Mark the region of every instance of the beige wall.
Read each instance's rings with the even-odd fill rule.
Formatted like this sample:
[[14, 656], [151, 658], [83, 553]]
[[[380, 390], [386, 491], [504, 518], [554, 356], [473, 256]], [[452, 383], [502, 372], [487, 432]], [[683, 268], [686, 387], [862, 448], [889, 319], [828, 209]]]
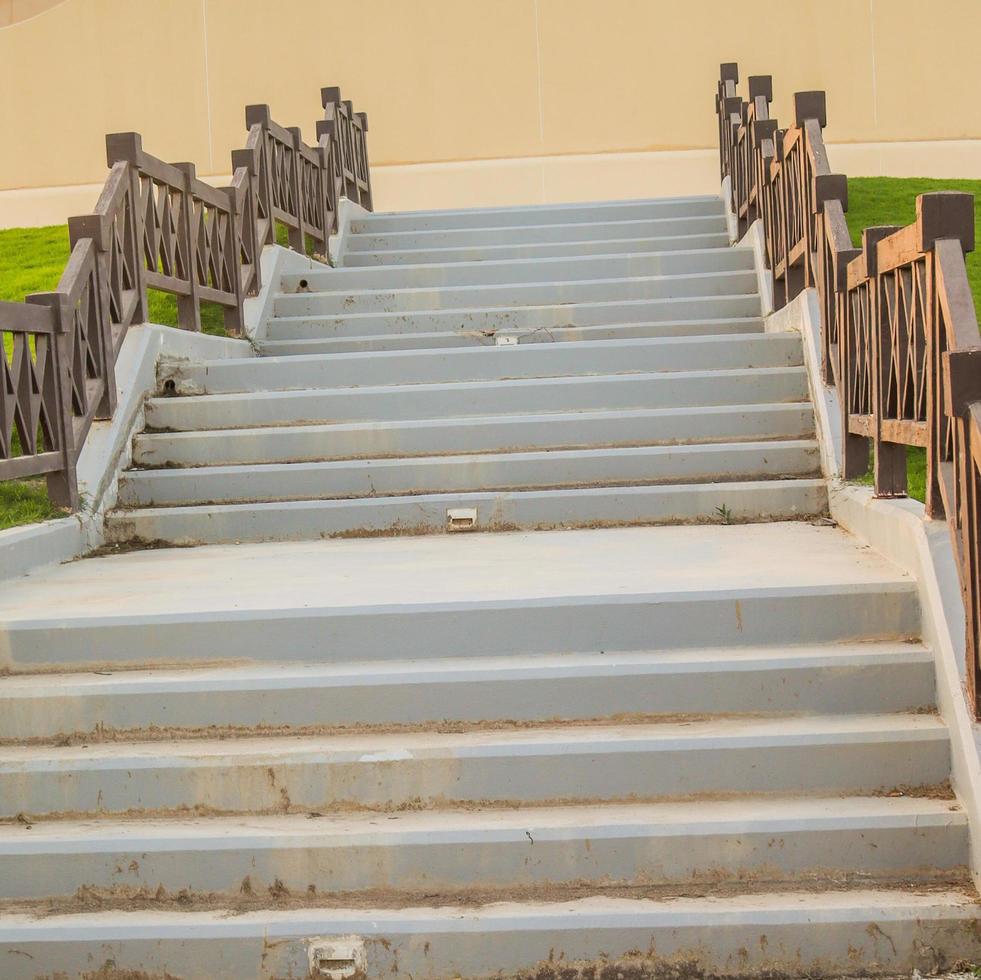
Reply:
[[[526, 168], [532, 187], [550, 170], [569, 175], [586, 171], [557, 159], [565, 155], [624, 154], [709, 148], [714, 140], [712, 97], [719, 61], [738, 59], [744, 74], [771, 72], [778, 95], [774, 111], [787, 119], [794, 89], [823, 88], [828, 91], [830, 143], [981, 140], [981, 60], [973, 56], [981, 28], [980, 0], [824, 0], [745, 0], [738, 4], [716, 0], [282, 0], [61, 0], [0, 0], [0, 190], [100, 182], [105, 172], [103, 133], [116, 130], [140, 130], [147, 150], [170, 160], [193, 160], [203, 175], [228, 173], [230, 151], [244, 139], [243, 106], [268, 101], [278, 122], [300, 126], [312, 140], [321, 84], [336, 84], [370, 116], [369, 154], [375, 166], [497, 159], [536, 160]], [[439, 175], [440, 169], [394, 170], [403, 184], [412, 173]], [[963, 176], [973, 176], [977, 153], [964, 156]], [[942, 169], [959, 168], [950, 142]], [[488, 167], [461, 165], [459, 172], [489, 173]], [[613, 187], [597, 189], [593, 196], [618, 196]], [[571, 185], [566, 196], [583, 196]], [[921, 167], [931, 172], [929, 153]]]

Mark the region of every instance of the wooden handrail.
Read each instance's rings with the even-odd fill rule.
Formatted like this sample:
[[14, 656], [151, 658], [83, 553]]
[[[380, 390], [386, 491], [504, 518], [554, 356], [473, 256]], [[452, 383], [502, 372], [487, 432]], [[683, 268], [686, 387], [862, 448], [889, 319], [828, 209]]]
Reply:
[[720, 173], [729, 180], [731, 209], [744, 233], [757, 218], [762, 221], [775, 304], [782, 307], [806, 287], [816, 289], [821, 312], [822, 372], [824, 383], [837, 387], [842, 415], [842, 477], [852, 480], [868, 471], [870, 449], [874, 450], [874, 492], [881, 498], [907, 495], [906, 446], [925, 447], [927, 463], [926, 512], [930, 519], [946, 519], [954, 542], [967, 616], [968, 681], [975, 714], [981, 718], [981, 414], [981, 338], [963, 256], [974, 248], [974, 202], [973, 195], [947, 191], [918, 196], [915, 221], [906, 227], [887, 226], [863, 229], [861, 249], [853, 248], [844, 215], [848, 207], [846, 177], [831, 172], [822, 132], [826, 123], [825, 97], [821, 92], [795, 93], [795, 124], [784, 131], [776, 128], [758, 141], [758, 167], [740, 170], [740, 153], [753, 136], [763, 105], [750, 88], [750, 101], [740, 102], [735, 90], [739, 75], [734, 64], [721, 67], [716, 103], [720, 140]]
[[233, 176], [230, 185], [219, 189], [197, 178], [193, 163], [168, 163], [145, 152], [139, 133], [115, 133], [106, 137], [109, 173], [93, 214], [69, 219], [71, 255], [56, 290], [27, 297], [25, 304], [0, 302], [0, 339], [8, 335], [13, 356], [0, 355], [0, 481], [45, 475], [53, 503], [75, 510], [79, 501], [74, 467], [93, 420], [111, 418], [116, 406], [115, 362], [130, 325], [147, 321], [147, 288], [162, 290], [177, 297], [178, 327], [200, 331], [202, 301], [222, 306], [226, 332], [236, 337], [243, 331], [243, 300], [261, 288], [259, 258], [263, 246], [275, 242], [276, 221], [286, 226], [292, 248], [305, 253], [308, 241], [326, 255], [329, 237], [337, 231], [339, 199], [345, 197], [370, 210], [372, 205], [364, 113], [355, 113], [336, 87], [321, 90], [326, 118], [318, 123], [316, 146], [304, 144], [299, 129], [283, 127], [273, 120], [267, 105], [246, 108], [247, 146], [232, 153]]

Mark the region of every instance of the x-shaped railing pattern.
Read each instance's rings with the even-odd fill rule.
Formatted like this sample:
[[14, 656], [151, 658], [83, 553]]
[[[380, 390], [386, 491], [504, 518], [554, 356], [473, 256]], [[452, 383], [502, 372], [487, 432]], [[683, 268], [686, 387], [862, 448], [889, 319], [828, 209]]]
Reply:
[[202, 301], [221, 306], [228, 334], [241, 334], [243, 301], [261, 287], [259, 258], [263, 245], [274, 243], [277, 221], [286, 227], [292, 248], [327, 253], [329, 237], [337, 231], [339, 201], [343, 196], [370, 210], [371, 194], [364, 113], [354, 113], [335, 87], [321, 90], [325, 116], [317, 125], [318, 144], [308, 147], [297, 128], [286, 129], [273, 121], [267, 105], [247, 108], [247, 146], [232, 153], [233, 178], [229, 187], [217, 188], [197, 178], [193, 164], [169, 164], [145, 152], [139, 134], [123, 133], [107, 136], [110, 172], [93, 214], [69, 220], [71, 257], [55, 291], [29, 296], [24, 304], [0, 302], [0, 481], [45, 475], [52, 500], [74, 510], [79, 502], [75, 472], [77, 457], [93, 421], [112, 417], [116, 400], [115, 361], [130, 326], [147, 320], [147, 289], [156, 289], [176, 296], [180, 328], [200, 330]]
[[853, 248], [844, 215], [847, 210], [847, 179], [830, 171], [822, 131], [826, 123], [824, 92], [795, 93], [795, 124], [782, 130], [768, 114], [773, 82], [767, 75], [749, 78], [749, 100], [739, 98], [737, 65], [722, 64], [716, 97], [722, 178], [729, 178], [731, 208], [742, 231], [761, 219], [776, 306], [783, 306], [808, 286], [817, 290], [821, 314], [823, 380], [838, 389], [842, 411], [843, 476], [850, 480], [866, 473], [872, 449], [875, 493], [882, 498], [906, 495], [907, 446], [925, 447], [927, 463], [926, 515], [948, 521], [957, 554], [967, 616], [968, 681], [977, 713], [981, 692], [981, 356], [981, 339], [963, 256], [974, 248], [974, 196], [953, 191], [922, 195], [916, 201], [916, 221], [906, 227], [884, 226], [863, 229], [861, 248]]

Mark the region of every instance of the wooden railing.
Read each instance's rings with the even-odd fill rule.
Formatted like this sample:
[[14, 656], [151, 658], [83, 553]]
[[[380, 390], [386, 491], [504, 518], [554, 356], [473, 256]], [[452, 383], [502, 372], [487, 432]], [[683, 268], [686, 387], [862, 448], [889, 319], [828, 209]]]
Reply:
[[200, 331], [202, 301], [222, 307], [226, 333], [240, 336], [243, 326], [243, 300], [260, 289], [260, 254], [264, 245], [274, 243], [277, 223], [285, 225], [292, 248], [327, 253], [329, 236], [337, 231], [339, 200], [346, 197], [368, 209], [372, 208], [364, 113], [354, 113], [335, 87], [321, 90], [326, 117], [317, 125], [318, 145], [306, 146], [297, 128], [285, 129], [273, 121], [268, 106], [249, 106], [245, 113], [249, 132], [245, 148], [232, 153], [233, 176], [229, 187], [216, 188], [197, 178], [193, 163], [169, 164], [144, 152], [138, 133], [118, 133], [106, 137], [110, 172], [93, 214], [69, 220], [71, 255], [55, 291], [26, 297], [25, 303], [0, 303], [0, 406], [0, 481], [46, 476], [51, 501], [74, 510], [79, 503], [75, 471], [78, 455], [93, 421], [111, 418], [116, 405], [115, 361], [130, 325], [147, 321], [147, 289], [155, 289], [176, 296], [178, 327]]
[[837, 387], [842, 413], [842, 476], [852, 480], [867, 473], [871, 448], [875, 495], [885, 498], [907, 495], [907, 446], [926, 449], [926, 516], [948, 521], [957, 558], [967, 619], [967, 683], [976, 714], [981, 714], [981, 405], [981, 338], [963, 256], [974, 249], [974, 199], [969, 193], [941, 192], [918, 196], [915, 222], [905, 227], [883, 226], [863, 229], [861, 248], [853, 248], [846, 220], [847, 180], [830, 170], [822, 133], [826, 120], [823, 92], [796, 93], [794, 125], [781, 130], [769, 114], [772, 87], [768, 76], [749, 79], [750, 100], [738, 98], [736, 65], [722, 65], [716, 99], [722, 178], [729, 177], [732, 209], [742, 233], [757, 219], [762, 220], [767, 263], [773, 278], [775, 305], [781, 307], [805, 288], [815, 287], [821, 309], [822, 369], [824, 383]]

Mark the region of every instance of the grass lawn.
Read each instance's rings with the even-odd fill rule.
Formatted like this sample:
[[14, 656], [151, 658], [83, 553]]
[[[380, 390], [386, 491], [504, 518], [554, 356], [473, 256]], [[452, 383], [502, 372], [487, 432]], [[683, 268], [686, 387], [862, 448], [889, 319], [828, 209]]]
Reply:
[[[917, 195], [940, 190], [959, 190], [975, 194], [975, 221], [981, 235], [981, 180], [938, 180], [923, 178], [849, 178], [849, 210], [846, 216], [853, 243], [860, 247], [862, 228], [880, 225], [906, 225], [915, 221], [915, 203]], [[908, 494], [921, 502], [925, 500], [925, 449], [909, 448], [907, 454]], [[967, 272], [979, 318], [981, 320], [981, 252], [976, 250], [966, 256]], [[871, 470], [860, 482], [872, 484]]]

